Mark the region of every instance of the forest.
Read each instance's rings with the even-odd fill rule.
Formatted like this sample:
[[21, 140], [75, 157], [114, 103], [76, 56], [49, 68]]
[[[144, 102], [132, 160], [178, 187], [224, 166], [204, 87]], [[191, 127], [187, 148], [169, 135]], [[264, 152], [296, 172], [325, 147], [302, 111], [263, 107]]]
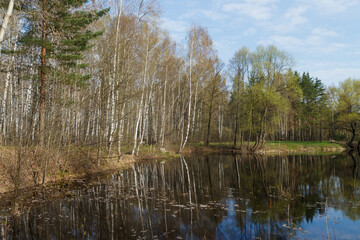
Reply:
[[162, 148], [174, 145], [179, 153], [189, 144], [203, 142], [206, 146], [211, 142], [228, 142], [246, 145], [249, 151], [260, 149], [266, 141], [346, 141], [349, 147], [357, 148], [360, 115], [360, 79], [339, 79], [340, 84], [326, 87], [319, 78], [307, 72], [297, 72], [292, 55], [274, 46], [259, 46], [254, 50], [244, 47], [234, 50], [234, 54], [229, 63], [222, 63], [206, 26], [190, 25], [183, 45], [174, 42], [162, 27], [160, 6], [154, 1], [140, 0], [132, 1], [122, 0], [118, 1], [56, 0], [10, 0], [2, 2], [0, 41], [1, 52], [0, 73], [0, 145], [5, 146], [36, 146], [53, 149], [71, 146], [87, 146], [101, 150], [104, 154], [121, 156], [125, 145], [132, 155], [137, 155], [142, 145], [152, 145]]

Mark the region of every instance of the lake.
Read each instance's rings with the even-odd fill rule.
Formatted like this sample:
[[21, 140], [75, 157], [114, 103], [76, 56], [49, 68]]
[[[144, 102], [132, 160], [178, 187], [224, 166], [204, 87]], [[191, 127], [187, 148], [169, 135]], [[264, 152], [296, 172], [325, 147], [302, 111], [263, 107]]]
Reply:
[[11, 217], [4, 213], [9, 209], [1, 209], [0, 214], [0, 231], [2, 239], [360, 239], [360, 204], [359, 155], [304, 156], [276, 156], [268, 157], [249, 155], [219, 155], [183, 157], [169, 161], [152, 161], [135, 164], [132, 168], [115, 173], [98, 181], [68, 190], [65, 197], [47, 201], [42, 201], [27, 208], [19, 216]]

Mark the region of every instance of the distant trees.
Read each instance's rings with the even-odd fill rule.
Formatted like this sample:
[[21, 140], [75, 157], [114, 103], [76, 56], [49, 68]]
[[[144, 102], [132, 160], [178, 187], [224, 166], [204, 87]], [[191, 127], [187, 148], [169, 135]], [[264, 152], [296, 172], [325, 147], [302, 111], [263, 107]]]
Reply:
[[[244, 96], [245, 90], [245, 82], [249, 79], [251, 63], [251, 53], [249, 49], [245, 47], [243, 47], [235, 53], [234, 57], [230, 61], [228, 68], [229, 74], [230, 72], [230, 77], [233, 83], [232, 88], [230, 102], [230, 107], [232, 114], [231, 114], [234, 119], [234, 139], [233, 137], [234, 147], [237, 143], [237, 138], [239, 131], [239, 127], [247, 128], [249, 125], [244, 124], [244, 121], [246, 122], [246, 118], [244, 118], [246, 110], [244, 106], [245, 104], [244, 100], [245, 100]], [[239, 125], [242, 120], [243, 124]]]
[[[179, 47], [160, 26], [158, 7], [151, 1], [111, 1], [111, 5], [116, 7], [110, 12], [107, 7], [96, 6], [96, 1], [76, 0], [38, 0], [32, 1], [15, 1], [12, 17], [3, 13], [1, 31], [5, 36], [1, 42], [2, 53], [1, 57], [0, 76], [4, 80], [0, 82], [0, 140], [2, 145], [39, 145], [45, 147], [70, 146], [95, 146], [98, 152], [98, 161], [103, 154], [121, 158], [124, 151], [137, 155], [143, 145], [171, 146], [181, 151], [190, 143], [203, 141], [207, 145], [215, 141], [230, 141], [235, 145], [246, 142], [249, 150], [256, 151], [268, 140], [283, 140], [320, 141], [344, 135], [350, 139], [349, 146], [356, 140], [359, 126], [358, 80], [348, 80], [338, 87], [326, 90], [321, 81], [307, 73], [292, 71], [293, 61], [289, 54], [273, 46], [260, 46], [254, 51], [244, 47], [236, 51], [227, 67], [220, 61], [210, 35], [206, 28], [194, 25], [188, 29], [185, 47]], [[7, 1], [2, 4], [8, 9], [12, 1]]]
[[219, 115], [220, 113], [219, 109], [223, 106], [223, 99], [226, 98], [226, 83], [224, 78], [222, 77], [221, 72], [224, 66], [224, 65], [220, 60], [216, 58], [212, 64], [214, 69], [213, 68], [212, 73], [209, 78], [205, 83], [205, 89], [203, 100], [204, 98], [204, 110], [208, 113], [207, 120], [207, 125], [206, 138], [205, 142], [206, 146], [209, 146], [211, 135], [211, 127], [213, 116], [216, 111]]
[[270, 46], [266, 48], [260, 46], [254, 54], [253, 59], [253, 65], [249, 80], [248, 91], [250, 95], [252, 104], [252, 117], [251, 115], [255, 137], [255, 143], [252, 150], [255, 150], [262, 146], [265, 140], [267, 132], [271, 132], [271, 129], [267, 129], [273, 124], [279, 114], [280, 108], [285, 105], [283, 94], [285, 90], [288, 70], [292, 64], [292, 60], [286, 52], [280, 50], [273, 46]]
[[298, 119], [299, 123], [299, 139], [303, 141], [316, 140], [322, 140], [322, 130], [326, 122], [321, 116], [324, 116], [325, 102], [325, 88], [322, 82], [317, 78], [310, 77], [309, 73], [303, 73], [301, 77], [299, 77], [299, 84], [302, 91], [302, 99], [300, 100], [298, 108], [299, 112]]
[[[280, 108], [286, 105], [284, 94], [287, 87], [286, 84], [289, 78], [288, 74], [288, 70], [291, 66], [293, 60], [285, 52], [280, 50], [273, 46], [265, 48], [260, 45], [255, 52], [251, 52], [247, 48], [243, 48], [238, 51], [230, 61], [229, 70], [233, 82], [233, 86], [230, 103], [231, 108], [234, 113], [234, 146], [237, 142], [237, 136], [240, 128], [242, 133], [241, 140], [247, 135], [248, 144], [248, 148], [255, 150], [261, 147], [265, 140], [267, 135], [273, 132], [273, 125], [279, 115]], [[254, 145], [250, 147], [250, 140], [256, 141]]]
[[[340, 83], [339, 87], [334, 89], [335, 93], [335, 104], [336, 108], [335, 121], [337, 128], [341, 130], [345, 130], [351, 134], [348, 140], [347, 145], [351, 148], [355, 148], [353, 142], [358, 134], [360, 122], [360, 80], [350, 78]], [[360, 140], [357, 147], [360, 148]]]
[[358, 92], [359, 87], [357, 80], [347, 80], [340, 84], [339, 88], [332, 87], [327, 90], [321, 80], [305, 72], [301, 74], [292, 70], [292, 58], [285, 52], [280, 50], [273, 46], [264, 47], [259, 46], [254, 53], [245, 47], [237, 51], [229, 63], [227, 71], [232, 83], [229, 102], [229, 107], [231, 122], [229, 126], [233, 131], [231, 135], [235, 147], [239, 139], [248, 141], [247, 147], [251, 150], [258, 150], [266, 140], [318, 141], [332, 139], [339, 131], [347, 130], [351, 136], [348, 145], [354, 147], [352, 143], [356, 137], [359, 119]]

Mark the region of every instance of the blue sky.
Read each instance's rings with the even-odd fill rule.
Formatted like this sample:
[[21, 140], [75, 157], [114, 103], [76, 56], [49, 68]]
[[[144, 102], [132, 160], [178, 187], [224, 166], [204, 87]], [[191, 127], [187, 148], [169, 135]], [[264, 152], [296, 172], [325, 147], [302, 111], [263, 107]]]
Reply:
[[184, 44], [187, 30], [193, 23], [207, 28], [221, 59], [227, 64], [229, 60], [239, 48], [246, 46], [253, 50], [259, 45], [267, 45], [272, 44], [292, 55], [295, 61], [294, 69], [300, 71], [308, 71], [311, 75], [319, 78], [328, 86], [339, 83], [349, 77], [360, 78], [360, 0], [158, 0], [162, 13], [162, 26], [168, 30], [174, 41]]

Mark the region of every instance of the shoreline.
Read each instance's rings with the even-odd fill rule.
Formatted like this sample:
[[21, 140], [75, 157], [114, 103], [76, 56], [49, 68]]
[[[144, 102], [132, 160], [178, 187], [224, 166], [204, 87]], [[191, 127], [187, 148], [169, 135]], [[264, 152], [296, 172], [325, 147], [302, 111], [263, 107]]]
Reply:
[[138, 156], [133, 156], [130, 154], [123, 154], [120, 161], [118, 157], [110, 156], [101, 156], [103, 164], [99, 166], [93, 163], [88, 169], [82, 168], [76, 173], [70, 173], [65, 176], [48, 176], [48, 181], [44, 184], [28, 184], [25, 186], [17, 189], [17, 193], [9, 186], [1, 186], [0, 191], [0, 209], [8, 209], [7, 214], [10, 215], [16, 215], [32, 206], [36, 203], [51, 201], [60, 198], [71, 197], [70, 190], [73, 190], [77, 188], [82, 189], [98, 182], [113, 174], [129, 168], [134, 164], [138, 162], [162, 160], [170, 160], [176, 157], [178, 155], [168, 151], [165, 153], [143, 153]]
[[288, 154], [293, 155], [306, 154], [338, 154], [348, 150], [345, 144], [336, 142], [316, 142], [284, 141], [277, 142], [267, 142], [264, 147], [257, 150], [253, 151], [247, 149], [247, 144], [237, 145], [234, 149], [234, 145], [231, 143], [212, 143], [208, 146], [205, 146], [203, 143], [191, 145], [185, 149], [184, 153], [188, 154], [197, 153], [214, 153], [237, 154], [258, 154], [267, 156], [268, 155], [284, 155]]
[[[115, 156], [100, 156], [102, 164], [100, 166], [96, 164], [90, 156], [85, 156], [88, 165], [83, 165], [82, 168], [76, 169], [76, 165], [68, 168], [72, 171], [60, 172], [50, 168], [45, 185], [41, 184], [28, 183], [15, 190], [14, 184], [1, 185], [5, 181], [3, 174], [0, 185], [0, 197], [2, 201], [1, 207], [9, 206], [9, 202], [15, 199], [22, 201], [26, 199], [38, 198], [38, 196], [33, 196], [44, 190], [54, 192], [56, 197], [62, 196], [66, 196], [68, 186], [76, 185], [87, 186], [95, 180], [108, 175], [131, 167], [134, 163], [138, 162], [158, 160], [170, 160], [179, 156], [176, 152], [163, 149], [156, 149], [153, 146], [151, 151], [142, 152], [139, 156], [133, 156], [130, 154], [123, 154], [121, 160]], [[321, 143], [319, 147], [319, 143], [301, 143], [297, 142], [277, 143], [277, 146], [270, 142], [262, 149], [256, 152], [242, 151], [238, 148], [234, 149], [231, 144], [212, 144], [208, 147], [200, 144], [192, 145], [187, 146], [181, 154], [185, 155], [198, 154], [258, 154], [267, 156], [276, 155], [318, 155], [339, 154], [346, 150], [340, 143]], [[24, 176], [23, 182], [27, 178], [31, 176]], [[292, 145], [291, 149], [288, 144]], [[4, 156], [4, 152], [0, 153]], [[65, 153], [60, 151], [60, 154]]]
[[[119, 171], [129, 168], [133, 164], [138, 162], [163, 159], [168, 160], [178, 156], [175, 152], [157, 150], [152, 147], [151, 151], [143, 151], [137, 156], [133, 156], [129, 153], [124, 153], [120, 156], [114, 154], [110, 155], [101, 154], [97, 160], [97, 152], [92, 149], [88, 152], [81, 148], [75, 147], [68, 151], [67, 149], [59, 149], [47, 150], [36, 147], [30, 147], [20, 153], [17, 147], [9, 146], [7, 147], [0, 147], [0, 198], [4, 195], [21, 195], [21, 192], [31, 188], [45, 188], [66, 183], [90, 178], [95, 175], [102, 175], [103, 173]], [[46, 175], [44, 179], [43, 172], [46, 166]], [[45, 184], [42, 180], [45, 179]]]
[[[3, 171], [0, 170], [0, 194], [8, 191], [3, 190], [4, 186], [10, 183], [4, 184], [5, 172], [10, 170], [14, 170], [5, 165], [5, 162], [10, 165], [15, 165], [17, 158], [22, 157], [27, 158], [21, 162], [23, 169], [27, 167], [31, 167], [31, 172], [27, 171], [19, 172], [23, 175], [21, 179], [24, 183], [28, 183], [31, 177], [35, 184], [29, 184], [33, 186], [39, 185], [43, 167], [41, 161], [47, 161], [47, 169], [46, 184], [54, 182], [85, 178], [88, 176], [105, 171], [118, 170], [130, 167], [133, 163], [137, 162], [162, 159], [169, 160], [181, 155], [198, 154], [209, 154], [213, 153], [226, 154], [258, 154], [262, 155], [307, 154], [322, 154], [341, 153], [348, 150], [345, 144], [333, 142], [295, 142], [286, 141], [282, 142], [267, 142], [264, 147], [254, 152], [247, 150], [247, 144], [237, 145], [235, 149], [232, 143], [211, 143], [208, 147], [201, 143], [187, 145], [181, 154], [173, 150], [177, 148], [173, 145], [166, 148], [158, 148], [155, 146], [144, 146], [137, 156], [131, 156], [130, 151], [126, 151], [120, 156], [113, 154], [98, 154], [96, 150], [85, 147], [72, 146], [61, 149], [46, 150], [36, 147], [30, 147], [19, 155], [17, 147], [0, 147], [0, 165]], [[26, 175], [31, 175], [37, 175], [37, 179]], [[102, 153], [107, 152], [102, 149]]]

